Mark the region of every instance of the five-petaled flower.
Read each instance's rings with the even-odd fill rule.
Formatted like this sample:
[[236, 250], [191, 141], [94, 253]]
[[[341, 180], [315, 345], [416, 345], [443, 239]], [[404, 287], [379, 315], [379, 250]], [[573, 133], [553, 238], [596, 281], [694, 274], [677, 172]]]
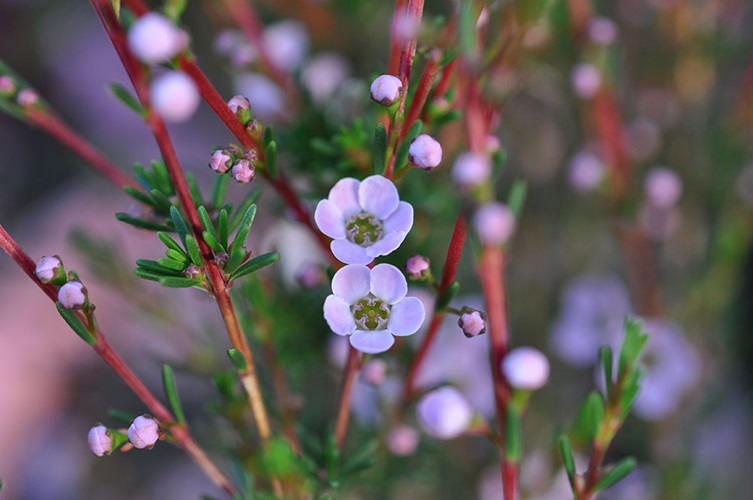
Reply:
[[400, 201], [396, 186], [384, 176], [374, 175], [361, 181], [351, 178], [345, 178], [338, 181], [330, 191], [328, 199], [319, 201], [315, 213], [315, 221], [320, 230], [326, 235], [332, 238], [331, 249], [337, 259], [347, 264], [368, 264], [376, 257], [389, 254], [399, 247], [404, 240], [413, 223], [413, 207], [406, 202]]
[[338, 335], [349, 336], [351, 345], [362, 352], [372, 354], [384, 352], [394, 344], [394, 336], [407, 336], [416, 332], [423, 322], [425, 315], [424, 308], [420, 300], [414, 297], [406, 297], [407, 289], [406, 279], [397, 268], [389, 264], [380, 264], [371, 269], [364, 265], [348, 265], [339, 270], [334, 276], [332, 282], [333, 294], [328, 296], [324, 304], [324, 317], [332, 331]]

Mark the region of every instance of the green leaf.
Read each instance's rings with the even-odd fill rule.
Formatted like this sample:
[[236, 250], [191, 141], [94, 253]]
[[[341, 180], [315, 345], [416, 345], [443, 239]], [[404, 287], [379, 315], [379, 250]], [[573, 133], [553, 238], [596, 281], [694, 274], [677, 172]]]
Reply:
[[113, 419], [128, 425], [139, 415], [134, 413], [116, 409], [109, 409], [106, 413]]
[[204, 288], [203, 286], [204, 282], [199, 280], [192, 279], [183, 277], [163, 277], [159, 279], [160, 284], [167, 287], [174, 288], [184, 288], [193, 287]]
[[[245, 214], [248, 210], [258, 199], [261, 193], [258, 189], [251, 192], [243, 201], [235, 212], [233, 216], [230, 220], [229, 226], [229, 231], [231, 232], [238, 228]], [[223, 246], [227, 248], [227, 244]], [[230, 213], [230, 210], [227, 211]]]
[[167, 168], [164, 161], [151, 161], [151, 165], [153, 173], [154, 187], [158, 189], [167, 196], [171, 196], [175, 194], [175, 191]]
[[170, 210], [170, 215], [180, 239], [184, 247], [186, 247], [186, 238], [189, 234], [188, 228], [183, 218], [177, 208], [171, 205]]
[[153, 174], [145, 169], [142, 165], [138, 164], [134, 165], [135, 176], [144, 189], [148, 192], [157, 187]]
[[171, 264], [165, 265], [161, 262], [144, 259], [138, 259], [136, 263], [138, 267], [144, 270], [163, 275], [180, 275], [185, 266], [179, 268], [180, 264], [172, 260], [164, 259], [170, 262], [175, 262], [175, 264]]
[[228, 212], [224, 208], [220, 210], [218, 218], [218, 239], [220, 244], [223, 248], [228, 249]]
[[204, 265], [200, 250], [198, 245], [195, 239], [190, 235], [186, 235], [186, 246], [190, 257], [193, 263], [194, 264], [200, 267]]
[[279, 254], [276, 252], [270, 252], [251, 259], [245, 263], [231, 274], [229, 281], [231, 281], [273, 264], [279, 260]]
[[86, 327], [75, 312], [62, 306], [60, 301], [56, 302], [56, 307], [59, 313], [73, 331], [89, 345], [95, 345], [97, 341], [94, 335]]
[[173, 229], [166, 225], [151, 221], [138, 218], [123, 212], [115, 213], [115, 218], [120, 221], [141, 229], [145, 229], [157, 231], [173, 231]]
[[155, 188], [150, 191], [150, 194], [154, 200], [154, 204], [157, 209], [160, 213], [169, 213], [170, 209], [173, 205], [173, 203], [171, 199], [158, 189]]
[[196, 207], [198, 207], [204, 204], [203, 200], [203, 196], [200, 191], [199, 187], [196, 181], [195, 176], [190, 172], [186, 172], [186, 179], [193, 202]]
[[238, 372], [244, 372], [248, 367], [246, 360], [242, 354], [239, 350], [234, 348], [227, 349], [227, 355], [234, 367]]
[[138, 277], [143, 279], [158, 282], [163, 278], [166, 277], [164, 274], [157, 272], [147, 270], [140, 268], [138, 268], [133, 271]]
[[567, 435], [562, 433], [559, 439], [559, 447], [563, 462], [563, 467], [565, 468], [571, 487], [574, 492], [575, 484], [575, 476], [576, 472], [574, 460], [571, 447]]
[[396, 153], [394, 166], [395, 170], [402, 168], [408, 160], [410, 144], [421, 132], [424, 124], [418, 119], [411, 127], [406, 135], [405, 139], [398, 148]]
[[256, 212], [256, 205], [250, 205], [244, 214], [233, 242], [231, 256], [237, 252], [242, 251], [242, 249], [254, 220]]
[[380, 122], [376, 125], [374, 137], [375, 144], [374, 145], [374, 173], [380, 175], [384, 174], [386, 166], [386, 157], [388, 142], [386, 127]]
[[136, 200], [142, 203], [156, 208], [156, 204], [152, 197], [151, 197], [142, 191], [132, 186], [124, 186], [123, 190], [126, 194], [130, 196]]
[[605, 381], [606, 394], [610, 395], [612, 391], [613, 379], [613, 354], [610, 346], [601, 346], [599, 353], [599, 357], [602, 368]]
[[518, 463], [522, 455], [522, 428], [520, 416], [514, 407], [511, 405], [508, 406], [507, 425], [505, 440], [505, 453], [507, 460], [514, 463]]
[[601, 395], [595, 391], [591, 391], [580, 408], [573, 428], [573, 433], [577, 442], [590, 442], [596, 437], [601, 423], [604, 417], [604, 404]]
[[628, 375], [627, 373], [635, 364], [643, 347], [648, 339], [648, 335], [643, 333], [641, 324], [637, 321], [628, 317], [625, 322], [625, 334], [619, 358], [618, 373], [618, 379], [623, 379]]
[[183, 272], [187, 266], [185, 262], [181, 260], [182, 261], [177, 261], [166, 257], [162, 257], [157, 259], [157, 263], [167, 268], [172, 270], [177, 271], [182, 275], [182, 271]]
[[265, 166], [267, 171], [269, 175], [272, 179], [276, 179], [278, 175], [277, 154], [277, 146], [275, 141], [271, 141], [266, 147], [266, 151]]
[[186, 6], [187, 0], [166, 0], [164, 7], [164, 14], [169, 18], [177, 22], [180, 18], [184, 11]]
[[263, 134], [262, 141], [264, 145], [267, 145], [273, 141], [274, 141], [274, 131], [273, 126], [269, 125], [267, 125], [264, 130]]
[[612, 468], [602, 476], [595, 486], [595, 491], [600, 491], [609, 487], [615, 484], [624, 478], [634, 470], [637, 465], [637, 460], [633, 457], [626, 457], [620, 461]]
[[125, 87], [118, 83], [113, 83], [108, 86], [111, 93], [119, 100], [129, 108], [136, 112], [139, 116], [145, 117], [145, 112], [141, 104], [136, 97], [133, 96]]
[[165, 364], [162, 367], [162, 378], [164, 390], [168, 401], [178, 423], [182, 425], [186, 423], [185, 417], [180, 400], [173, 370], [169, 365]]
[[525, 199], [527, 190], [527, 185], [525, 181], [521, 179], [516, 179], [511, 186], [508, 196], [507, 205], [514, 215], [517, 220], [520, 216]]
[[212, 207], [216, 209], [217, 208], [221, 207], [224, 199], [227, 187], [230, 177], [229, 175], [216, 175], [214, 180], [212, 192]]
[[177, 251], [171, 248], [167, 249], [165, 253], [167, 257], [175, 261], [184, 263], [187, 266], [192, 262], [184, 250]]
[[202, 234], [203, 239], [212, 250], [216, 254], [220, 253], [226, 251], [220, 244], [217, 240], [215, 236], [206, 231], [205, 230]]
[[183, 248], [170, 236], [164, 232], [158, 232], [157, 234], [158, 238], [162, 241], [165, 246], [169, 248], [179, 252], [184, 253]]
[[350, 476], [369, 468], [372, 467], [376, 460], [376, 454], [378, 447], [378, 442], [375, 438], [366, 442], [363, 446], [344, 462], [340, 469], [340, 477], [343, 478]]
[[457, 294], [460, 288], [460, 284], [456, 281], [448, 287], [438, 299], [435, 305], [435, 310], [438, 311], [445, 309]]

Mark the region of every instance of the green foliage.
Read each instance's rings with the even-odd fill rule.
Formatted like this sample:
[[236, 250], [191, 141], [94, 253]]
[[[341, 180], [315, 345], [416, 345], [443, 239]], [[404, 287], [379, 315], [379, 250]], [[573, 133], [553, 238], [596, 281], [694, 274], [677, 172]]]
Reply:
[[75, 312], [62, 306], [61, 302], [56, 302], [56, 307], [60, 315], [76, 334], [89, 345], [95, 345], [97, 342], [93, 333], [84, 325]]
[[185, 425], [186, 421], [178, 391], [174, 373], [172, 369], [169, 365], [165, 364], [162, 367], [162, 378], [164, 391], [177, 422], [182, 425]]

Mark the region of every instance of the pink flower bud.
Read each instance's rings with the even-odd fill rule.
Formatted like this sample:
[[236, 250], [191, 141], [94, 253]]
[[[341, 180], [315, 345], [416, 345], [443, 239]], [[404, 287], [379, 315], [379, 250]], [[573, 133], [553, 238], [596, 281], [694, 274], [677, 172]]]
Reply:
[[491, 178], [492, 170], [492, 164], [491, 159], [488, 155], [483, 153], [466, 152], [460, 154], [453, 165], [451, 175], [456, 184], [462, 188], [467, 189], [484, 184]]
[[232, 168], [231, 172], [232, 176], [237, 182], [242, 183], [246, 183], [250, 182], [254, 179], [255, 175], [255, 171], [250, 162], [244, 158], [240, 160], [236, 161]]
[[458, 324], [467, 338], [471, 338], [486, 333], [486, 316], [484, 312], [468, 307], [464, 307], [461, 309], [461, 313]]
[[152, 106], [162, 117], [167, 122], [183, 122], [191, 118], [197, 109], [200, 101], [200, 96], [196, 86], [191, 78], [181, 71], [172, 71], [155, 79], [150, 86], [151, 102]]
[[142, 415], [135, 418], [127, 432], [129, 441], [137, 448], [142, 449], [147, 448], [151, 449], [159, 439], [160, 435], [160, 430], [158, 422], [152, 417], [148, 415]]
[[371, 85], [370, 92], [372, 100], [386, 107], [391, 106], [401, 98], [403, 91], [401, 80], [394, 76], [385, 74], [376, 78]]
[[105, 426], [101, 425], [97, 425], [89, 430], [87, 439], [89, 448], [96, 456], [100, 457], [111, 453], [112, 445], [113, 440]]
[[411, 142], [409, 150], [409, 160], [417, 167], [426, 170], [431, 170], [437, 166], [442, 160], [443, 154], [441, 144], [430, 136], [426, 134], [421, 134]]
[[248, 123], [251, 119], [251, 108], [249, 100], [245, 97], [240, 95], [236, 95], [228, 101], [228, 106], [231, 110], [236, 116], [244, 125]]
[[589, 37], [595, 44], [602, 45], [609, 45], [617, 38], [617, 26], [611, 19], [604, 17], [595, 17], [588, 26], [588, 33]]
[[406, 273], [409, 278], [415, 280], [419, 280], [426, 279], [431, 274], [430, 261], [427, 257], [420, 255], [414, 255], [407, 260], [406, 265]]
[[549, 363], [545, 355], [538, 350], [531, 347], [519, 347], [511, 351], [506, 355], [501, 364], [501, 369], [511, 387], [518, 389], [532, 391], [540, 388], [547, 382], [549, 374]]
[[0, 76], [0, 97], [7, 97], [13, 95], [17, 88], [15, 82], [11, 77], [7, 75], [2, 75], [4, 76]]
[[500, 150], [501, 144], [499, 139], [496, 135], [490, 134], [485, 138], [484, 149], [490, 155], [495, 153]]
[[311, 289], [323, 285], [325, 282], [328, 283], [325, 273], [321, 266], [311, 263], [307, 263], [302, 265], [296, 274], [296, 282], [304, 289]]
[[46, 284], [50, 283], [57, 284], [63, 284], [67, 281], [63, 264], [58, 256], [43, 256], [37, 263], [35, 270], [35, 274], [41, 283]]
[[387, 439], [387, 446], [392, 453], [397, 456], [408, 456], [414, 453], [418, 445], [419, 439], [419, 433], [414, 427], [403, 424], [398, 424], [390, 430]]
[[39, 101], [39, 95], [34, 90], [29, 88], [25, 88], [18, 93], [17, 100], [18, 105], [24, 108], [30, 107], [36, 105]]
[[202, 279], [205, 275], [205, 270], [201, 267], [194, 264], [190, 264], [184, 269], [183, 274], [186, 278], [193, 279]]
[[595, 155], [586, 151], [582, 151], [573, 157], [569, 166], [568, 179], [570, 184], [574, 190], [580, 193], [588, 192], [598, 188], [605, 176], [606, 172], [606, 168], [600, 159]]
[[361, 375], [364, 381], [373, 385], [380, 385], [384, 382], [387, 370], [387, 365], [384, 360], [377, 358], [372, 358], [364, 363], [361, 370]]
[[220, 174], [224, 173], [228, 171], [232, 163], [232, 159], [228, 152], [224, 150], [216, 150], [210, 158], [209, 168], [216, 172]]
[[473, 223], [476, 231], [482, 244], [487, 246], [500, 245], [506, 243], [512, 235], [515, 229], [515, 217], [511, 210], [504, 204], [496, 202], [492, 202], [484, 205], [479, 208], [473, 218]]
[[131, 51], [138, 59], [147, 64], [156, 64], [168, 61], [177, 55], [187, 47], [189, 37], [168, 18], [161, 14], [151, 12], [144, 15], [135, 21], [128, 32], [128, 45]]
[[417, 405], [417, 416], [419, 424], [428, 434], [441, 439], [451, 439], [460, 435], [468, 429], [473, 417], [473, 410], [467, 399], [454, 387], [442, 387], [424, 395]]
[[601, 75], [599, 70], [593, 65], [584, 63], [578, 65], [572, 70], [571, 77], [572, 85], [577, 95], [583, 99], [590, 99], [597, 93], [601, 85]]
[[292, 72], [299, 67], [304, 60], [308, 51], [310, 43], [309, 36], [303, 23], [295, 20], [283, 20], [267, 26], [263, 34], [263, 44], [267, 54], [274, 66], [285, 72]]
[[87, 290], [80, 281], [69, 281], [60, 288], [58, 292], [58, 300], [64, 308], [71, 309], [79, 309], [83, 307], [87, 300]]
[[229, 259], [229, 254], [226, 252], [221, 252], [217, 254], [216, 254], [214, 258], [214, 262], [221, 268], [219, 269], [224, 269]]
[[673, 171], [665, 167], [659, 167], [651, 170], [646, 177], [644, 184], [644, 189], [648, 202], [657, 208], [668, 209], [674, 206], [681, 196], [683, 188], [682, 181], [678, 175]]

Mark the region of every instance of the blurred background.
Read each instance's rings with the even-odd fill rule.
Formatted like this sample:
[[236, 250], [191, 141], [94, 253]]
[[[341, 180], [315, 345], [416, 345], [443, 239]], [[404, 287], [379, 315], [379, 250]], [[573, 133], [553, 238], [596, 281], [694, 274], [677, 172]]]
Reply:
[[[525, 498], [567, 498], [567, 485], [554, 447], [556, 432], [572, 423], [580, 402], [596, 383], [595, 364], [599, 345], [618, 345], [624, 314], [640, 315], [650, 333], [645, 387], [606, 460], [635, 455], [640, 467], [601, 499], [745, 498], [752, 485], [749, 469], [753, 459], [753, 247], [753, 5], [744, 0], [650, 0], [580, 1], [553, 0], [549, 12], [524, 34], [511, 61], [484, 81], [485, 91], [502, 109], [496, 135], [508, 159], [495, 187], [504, 194], [516, 177], [528, 181], [528, 196], [507, 267], [512, 345], [533, 345], [546, 352], [552, 363], [551, 382], [534, 397], [524, 424], [525, 446], [521, 483]], [[153, 236], [117, 222], [112, 214], [130, 210], [132, 201], [49, 136], [6, 115], [0, 115], [0, 220], [33, 259], [55, 253], [86, 279], [104, 332], [153, 389], [160, 391], [159, 366], [166, 361], [178, 367], [184, 402], [199, 440], [218, 456], [232, 430], [207, 408], [218, 398], [210, 377], [222, 364], [226, 347], [215, 305], [196, 290], [168, 290], [138, 280], [131, 272], [136, 258], [155, 258], [161, 251]], [[45, 296], [7, 258], [0, 258], [0, 475], [6, 485], [0, 499], [191, 498], [216, 493], [183, 454], [169, 446], [101, 459], [88, 452], [85, 433], [114, 407], [140, 414], [144, 409], [113, 374], [66, 328]], [[368, 146], [377, 111], [368, 99], [368, 83], [387, 68], [392, 2], [346, 0], [255, 1], [284, 67], [302, 89], [295, 108], [272, 82], [254, 71], [255, 49], [240, 39], [219, 1], [191, 2], [183, 19], [199, 64], [224, 96], [246, 93], [264, 123], [278, 123], [281, 163], [313, 206], [341, 176], [364, 177], [371, 163], [358, 153]], [[108, 93], [107, 84], [128, 80], [89, 3], [64, 0], [4, 0], [0, 5], [0, 58], [33, 85], [59, 115], [127, 172], [158, 157], [157, 147], [138, 117]], [[500, 498], [494, 448], [480, 437], [438, 442], [424, 436], [407, 454], [389, 443], [389, 385], [359, 381], [354, 399], [353, 443], [378, 434], [384, 449], [380, 466], [344, 489], [348, 498]], [[302, 287], [294, 278], [320, 258], [298, 252], [310, 243], [290, 219], [274, 193], [267, 190], [252, 235], [252, 249], [278, 248], [283, 258], [268, 279], [280, 281], [279, 293], [316, 317], [299, 330], [303, 340], [286, 336], [293, 391], [325, 402], [300, 416], [308, 428], [323, 432], [334, 413], [340, 355], [318, 313], [328, 285]], [[439, 272], [461, 199], [448, 174], [455, 156], [462, 150], [462, 121], [432, 132], [443, 144], [446, 159], [434, 173], [410, 172], [400, 190], [416, 209], [416, 223], [406, 245], [386, 260], [402, 268], [407, 257], [418, 252], [429, 256]], [[461, 387], [479, 411], [491, 417], [484, 337], [466, 341], [449, 319], [420, 379], [426, 388], [448, 380]], [[189, 122], [170, 127], [181, 161], [207, 187], [214, 177], [206, 165], [213, 146], [226, 145], [230, 137], [205, 105]], [[602, 143], [606, 124], [599, 116], [605, 88], [616, 106], [631, 174], [618, 204], [604, 184], [610, 158]], [[466, 249], [461, 265], [459, 305], [481, 304], [472, 252]], [[430, 37], [456, 6], [455, 2], [427, 2], [423, 33]], [[412, 340], [386, 360], [390, 376], [399, 378], [404, 359], [417, 340]], [[591, 9], [584, 25], [577, 24], [584, 5]], [[241, 198], [245, 188], [233, 185], [229, 197]], [[438, 113], [453, 102], [432, 102]]]

